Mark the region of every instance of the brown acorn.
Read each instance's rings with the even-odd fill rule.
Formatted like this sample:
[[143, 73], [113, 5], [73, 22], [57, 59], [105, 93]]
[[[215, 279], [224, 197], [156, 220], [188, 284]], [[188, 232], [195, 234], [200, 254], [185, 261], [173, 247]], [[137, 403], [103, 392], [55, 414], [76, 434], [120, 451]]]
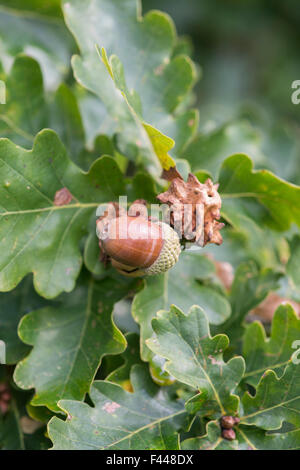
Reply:
[[133, 217], [121, 214], [121, 216], [104, 221], [100, 219], [97, 223], [97, 232], [100, 239], [100, 244], [102, 249], [110, 258], [113, 266], [121, 273], [128, 276], [134, 276], [153, 275], [163, 273], [172, 267], [178, 260], [181, 249], [179, 237], [175, 231], [168, 225], [162, 222], [156, 221], [151, 221], [142, 216]]
[[235, 418], [232, 416], [223, 416], [221, 419], [221, 427], [224, 429], [229, 429], [233, 428], [236, 423]]
[[232, 429], [223, 429], [222, 432], [222, 436], [224, 439], [232, 441], [232, 440], [236, 439], [236, 435], [234, 430]]

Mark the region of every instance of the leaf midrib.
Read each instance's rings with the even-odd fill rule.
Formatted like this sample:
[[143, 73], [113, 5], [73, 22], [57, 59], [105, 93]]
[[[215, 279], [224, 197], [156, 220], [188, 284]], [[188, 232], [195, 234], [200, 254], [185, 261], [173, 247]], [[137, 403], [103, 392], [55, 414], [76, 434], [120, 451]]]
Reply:
[[291, 361], [291, 359], [289, 359], [281, 363], [271, 364], [268, 365], [262, 368], [253, 370], [253, 371], [245, 373], [243, 379], [259, 374], [268, 370], [272, 370], [288, 365]]
[[258, 450], [255, 446], [250, 440], [246, 434], [239, 428], [238, 427], [238, 431], [242, 436], [245, 441], [249, 446], [253, 450]]
[[54, 211], [65, 210], [77, 208], [80, 209], [84, 209], [98, 207], [101, 203], [97, 202], [93, 203], [82, 203], [78, 202], [78, 203], [71, 204], [60, 206], [54, 206], [54, 205], [47, 207], [35, 209], [31, 209], [16, 211], [12, 211], [0, 212], [0, 219], [1, 221], [1, 217], [5, 217], [13, 215], [18, 215], [31, 214], [43, 212]]
[[126, 436], [125, 436], [117, 441], [102, 448], [105, 449], [114, 446], [127, 439], [129, 439], [134, 435], [139, 433], [149, 428], [157, 425], [164, 421], [169, 420], [181, 414], [186, 413], [186, 410], [181, 410], [177, 412], [170, 415], [168, 415], [162, 418], [158, 418], [157, 420], [153, 421], [142, 427], [137, 429], [138, 430], [133, 431]]
[[[271, 410], [281, 407], [283, 407], [288, 404], [296, 400], [299, 400], [300, 396], [299, 394], [298, 396], [294, 397], [289, 400], [284, 401], [277, 404], [273, 406], [259, 410], [248, 415], [242, 416], [240, 419], [241, 422], [247, 420], [245, 419], [251, 418], [258, 415], [268, 412]], [[297, 411], [300, 415], [300, 410], [294, 410]]]
[[[163, 422], [168, 420], [173, 419], [173, 418], [186, 413], [186, 409], [184, 409], [174, 413], [152, 421], [146, 425], [131, 432], [122, 438], [112, 443], [105, 446], [102, 446], [94, 445], [89, 442], [87, 445], [96, 449], [107, 449], [116, 445], [126, 440], [131, 439], [131, 437], [147, 429], [157, 425]], [[69, 437], [67, 438], [73, 442], [83, 443], [81, 442], [83, 441], [79, 440], [73, 439]], [[67, 411], [62, 408], [66, 413]], [[52, 418], [55, 419], [59, 419], [57, 418]], [[57, 432], [57, 430], [54, 431]]]
[[68, 373], [62, 386], [63, 387], [60, 393], [60, 399], [62, 399], [74, 368], [79, 352], [82, 348], [82, 342], [85, 335], [86, 330], [88, 323], [90, 317], [92, 312], [91, 306], [92, 302], [93, 288], [94, 282], [93, 278], [90, 279], [88, 290], [87, 301], [85, 313], [85, 319], [80, 336], [79, 342], [75, 352], [73, 361], [71, 365]]

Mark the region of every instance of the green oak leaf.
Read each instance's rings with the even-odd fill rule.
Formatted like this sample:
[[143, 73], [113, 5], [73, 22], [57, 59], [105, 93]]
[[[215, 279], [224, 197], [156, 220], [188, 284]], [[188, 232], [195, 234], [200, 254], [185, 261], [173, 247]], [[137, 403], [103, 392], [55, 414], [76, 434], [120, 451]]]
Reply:
[[6, 364], [15, 364], [22, 359], [29, 352], [29, 347], [23, 343], [21, 341], [17, 333], [18, 325], [22, 317], [29, 312], [42, 307], [48, 303], [43, 298], [38, 296], [34, 290], [32, 285], [32, 281], [31, 277], [27, 277], [22, 281], [18, 287], [11, 292], [0, 294], [0, 339], [4, 341], [6, 346]]
[[211, 173], [212, 177], [216, 179], [218, 175], [221, 165], [226, 158], [235, 153], [240, 152], [251, 155], [254, 159], [255, 163], [260, 164], [266, 164], [266, 159], [259, 150], [260, 137], [257, 131], [246, 121], [239, 121], [226, 123], [220, 127], [208, 133], [197, 134], [183, 152], [183, 157], [190, 162], [193, 172], [197, 170], [205, 170]]
[[[59, 86], [51, 100], [47, 100], [44, 88], [43, 78], [39, 63], [31, 57], [21, 54], [14, 60], [9, 76], [5, 78], [6, 90], [6, 105], [1, 108], [0, 121], [0, 136], [9, 137], [14, 143], [31, 149], [35, 134], [44, 128], [50, 128], [56, 131], [67, 148], [73, 161], [86, 168], [85, 159], [82, 155], [85, 144], [85, 134], [77, 100], [72, 90], [65, 83]], [[107, 152], [99, 152], [98, 156]]]
[[[117, 88], [121, 93], [125, 100], [133, 123], [135, 124], [138, 135], [137, 137], [130, 136], [131, 140], [135, 140], [143, 159], [149, 160], [149, 168], [153, 172], [155, 171], [151, 164], [155, 166], [156, 158], [164, 170], [168, 170], [176, 165], [169, 153], [175, 145], [175, 141], [162, 133], [155, 127], [147, 123], [143, 119], [140, 101], [135, 93], [133, 94], [128, 91], [125, 81], [123, 66], [116, 55], [112, 55], [108, 60], [104, 47], [102, 51], [98, 51], [105, 65]], [[197, 120], [195, 117], [188, 116], [193, 123]], [[126, 132], [125, 143], [129, 136]], [[122, 145], [124, 145], [124, 136], [122, 140]]]
[[20, 10], [24, 10], [26, 12], [31, 11], [29, 12], [34, 12], [48, 16], [55, 17], [60, 17], [61, 15], [60, 0], [54, 0], [43, 2], [39, 0], [1, 0], [1, 5]]
[[261, 429], [254, 426], [241, 426], [236, 429], [239, 450], [300, 450], [300, 428], [291, 431], [280, 433], [268, 433]]
[[136, 322], [140, 324], [141, 330], [141, 356], [143, 360], [149, 360], [152, 355], [144, 341], [152, 336], [152, 330], [151, 321], [155, 316], [157, 311], [170, 308], [171, 304], [175, 304], [183, 310], [187, 310], [193, 305], [199, 303], [205, 309], [210, 322], [217, 325], [222, 323], [229, 317], [231, 312], [229, 303], [226, 297], [210, 287], [200, 284], [197, 279], [209, 279], [215, 272], [215, 268], [213, 262], [196, 252], [185, 251], [181, 253], [179, 262], [168, 272], [162, 275], [149, 278], [144, 281], [144, 289], [135, 296], [132, 307], [132, 314]]
[[219, 178], [220, 186], [219, 190], [221, 194], [223, 203], [222, 208], [222, 212], [225, 218], [228, 204], [231, 210], [244, 211], [261, 223], [268, 223], [269, 226], [278, 230], [287, 230], [293, 222], [300, 226], [300, 208], [299, 204], [300, 188], [279, 178], [267, 170], [253, 170], [253, 164], [251, 160], [248, 156], [241, 154], [236, 154], [226, 159], [222, 166]]
[[178, 436], [176, 432], [185, 417], [186, 413], [182, 404], [169, 399], [167, 394], [154, 385], [144, 367], [135, 365], [131, 374], [131, 380], [134, 389], [134, 393], [125, 392], [119, 385], [106, 381], [94, 381], [90, 394], [94, 407], [89, 406], [88, 404], [70, 400], [61, 400], [59, 404], [61, 408], [67, 415], [66, 421], [56, 418], [52, 418], [48, 426], [49, 435], [54, 445], [53, 450], [73, 449], [84, 450], [137, 450], [141, 449], [170, 450], [178, 449]]
[[[134, 0], [88, 0], [83, 4], [80, 0], [63, 1], [63, 9], [66, 23], [78, 43], [81, 55], [73, 57], [72, 62], [75, 76], [79, 83], [99, 97], [106, 107], [109, 114], [116, 120], [116, 131], [125, 131], [132, 136], [126, 142], [135, 142], [141, 153], [150, 156], [143, 121], [151, 123], [152, 130], [158, 129], [176, 141], [175, 153], [178, 157], [195, 132], [198, 122], [198, 113], [194, 110], [182, 111], [175, 114], [176, 110], [190, 92], [196, 78], [196, 70], [189, 57], [182, 55], [172, 55], [177, 41], [175, 29], [171, 19], [164, 13], [153, 11], [142, 17], [139, 4]], [[107, 50], [110, 60], [104, 52], [104, 64], [100, 61], [94, 46], [96, 45]], [[169, 149], [173, 145], [170, 139]], [[161, 133], [161, 140], [165, 137]]]
[[[23, 52], [39, 61], [41, 65], [47, 88], [54, 90], [61, 81], [62, 78], [68, 73], [71, 54], [74, 47], [74, 43], [61, 18], [51, 18], [44, 15], [40, 15], [33, 11], [22, 11], [18, 9], [8, 8], [0, 5], [0, 45], [6, 64], [17, 54]], [[13, 7], [10, 2], [9, 6]]]
[[255, 425], [260, 428], [268, 430], [279, 429], [284, 421], [300, 428], [300, 369], [299, 365], [291, 363], [286, 368], [280, 379], [273, 370], [267, 370], [263, 375], [257, 387], [255, 396], [251, 396], [247, 391], [242, 399], [242, 405], [243, 413], [240, 418], [242, 424]]
[[9, 76], [5, 78], [6, 90], [6, 105], [0, 108], [1, 112], [0, 117], [0, 136], [9, 138], [17, 144], [25, 146], [26, 148], [31, 147], [35, 135], [43, 128], [47, 127], [48, 120], [47, 111], [47, 106], [45, 100], [42, 72], [37, 61], [31, 57], [24, 55], [20, 55], [15, 58]]
[[[104, 106], [97, 96], [88, 91], [84, 88], [78, 85], [76, 88], [77, 93], [76, 94], [85, 131], [87, 148], [91, 149], [94, 147], [94, 143], [99, 135], [105, 136], [105, 138], [111, 139], [116, 129], [116, 123], [112, 117], [108, 115]], [[108, 155], [112, 155], [109, 151]], [[117, 140], [116, 136], [113, 137]]]
[[[124, 72], [120, 67], [120, 62], [115, 64], [115, 69], [118, 88], [122, 88], [130, 102], [134, 104], [138, 94], [137, 106], [142, 106], [144, 120], [150, 123], [175, 139], [175, 134], [167, 131], [172, 128], [174, 119], [171, 114], [189, 92], [196, 78], [196, 74], [193, 64], [187, 56], [182, 55], [171, 56], [177, 40], [174, 24], [168, 15], [158, 11], [152, 11], [142, 17], [140, 3], [133, 0], [88, 0], [84, 4], [77, 0], [63, 1], [63, 9], [67, 25], [75, 37], [80, 48], [81, 56], [73, 58], [73, 63], [76, 76], [85, 70], [83, 77], [78, 77], [82, 84], [96, 93], [110, 109], [115, 107], [116, 117], [123, 114], [119, 110], [118, 95], [105, 69], [104, 64], [99, 63], [95, 49], [95, 44], [105, 48], [109, 55], [113, 54], [117, 56], [124, 66], [128, 90], [125, 84]], [[112, 90], [111, 96], [105, 94], [105, 90]], [[190, 129], [193, 123], [186, 124]], [[101, 88], [99, 81], [100, 75], [102, 83]]]
[[[34, 272], [34, 287], [41, 296], [53, 298], [63, 291], [72, 291], [82, 263], [78, 245], [81, 238], [87, 231], [89, 218], [95, 213], [98, 203], [116, 200], [120, 194], [124, 194], [124, 183], [121, 171], [113, 159], [109, 157], [102, 157], [93, 164], [88, 173], [83, 172], [67, 157], [65, 149], [53, 131], [45, 130], [37, 135], [32, 151], [27, 151], [15, 145], [7, 139], [0, 140], [0, 233], [2, 246], [0, 257], [0, 291], [12, 290], [28, 272]], [[69, 204], [61, 205], [54, 204], [55, 193], [66, 187], [73, 197]]]
[[285, 367], [290, 363], [293, 354], [295, 353], [294, 342], [300, 340], [300, 321], [293, 309], [289, 304], [278, 306], [273, 318], [270, 338], [267, 338], [264, 329], [260, 322], [255, 322], [247, 327], [243, 344], [243, 356], [246, 362], [246, 372], [244, 378], [246, 382], [256, 387], [260, 379], [261, 375], [269, 369], [276, 371], [276, 374], [280, 376], [283, 372]]
[[242, 378], [245, 366], [243, 358], [236, 357], [225, 363], [222, 357], [229, 343], [227, 335], [218, 335], [211, 338], [207, 317], [202, 309], [194, 305], [186, 315], [173, 305], [169, 311], [160, 311], [152, 322], [152, 326], [155, 333], [155, 337], [147, 340], [148, 347], [155, 353], [167, 359], [164, 369], [179, 381], [192, 387], [200, 392], [196, 396], [189, 400], [186, 405], [188, 410], [193, 413], [198, 412], [202, 416], [209, 416], [213, 419], [222, 415], [238, 413], [239, 397], [233, 393]]
[[[68, 150], [69, 154], [74, 162], [85, 169], [84, 160], [81, 156], [85, 145], [85, 133], [78, 103], [74, 93], [68, 86], [63, 83], [58, 88], [55, 93], [54, 100], [51, 104], [50, 113], [50, 122], [49, 127], [57, 132], [61, 140]], [[106, 152], [97, 154], [99, 156]]]
[[132, 191], [131, 198], [133, 201], [137, 199], [142, 199], [146, 200], [150, 204], [152, 203], [157, 205], [157, 201], [156, 197], [159, 191], [158, 190], [152, 177], [147, 173], [140, 171], [138, 171], [134, 176], [132, 180]]
[[61, 399], [73, 399], [82, 400], [89, 389], [103, 356], [109, 354], [118, 354], [125, 349], [126, 341], [122, 334], [115, 326], [111, 318], [114, 303], [121, 299], [127, 293], [130, 286], [126, 279], [119, 282], [108, 279], [98, 282], [91, 279], [78, 286], [72, 294], [63, 296], [61, 305], [56, 307], [52, 306], [30, 313], [23, 318], [19, 327], [19, 335], [24, 343], [33, 345], [33, 349], [29, 355], [17, 365], [14, 376], [15, 382], [23, 389], [35, 388], [36, 393], [31, 403], [39, 406], [44, 405], [54, 411], [60, 411], [57, 402]]
[[[99, 134], [90, 145], [87, 141], [80, 146], [81, 138], [85, 136], [85, 130], [82, 129], [82, 121], [77, 120], [76, 116], [80, 117], [80, 110], [71, 107], [65, 109], [66, 113], [71, 112], [73, 114], [74, 124], [69, 130], [69, 122], [66, 123], [65, 128], [65, 135], [67, 140], [68, 138], [70, 147], [73, 145], [74, 151], [72, 154], [72, 160], [80, 166], [83, 170], [87, 171], [97, 158], [103, 155], [111, 156], [114, 157], [122, 172], [125, 173], [128, 165], [128, 160], [122, 155], [116, 152], [112, 143], [111, 139], [107, 136]], [[62, 125], [57, 127], [57, 132], [64, 138]], [[80, 131], [81, 136], [72, 134]], [[74, 135], [75, 138], [75, 139], [72, 145], [71, 141]], [[52, 121], [52, 127], [55, 127], [55, 123]], [[67, 120], [68, 113], [64, 116]], [[76, 106], [81, 104], [76, 102]], [[71, 103], [75, 95], [71, 95], [74, 96], [70, 102]], [[70, 93], [69, 88], [67, 93]]]
[[[243, 252], [244, 258], [248, 261], [249, 258], [255, 261], [259, 266], [266, 268], [272, 268], [275, 270], [282, 270], [282, 263], [280, 255], [280, 246], [287, 243], [286, 242], [281, 233], [276, 232], [266, 227], [263, 222], [259, 218], [255, 219], [255, 208], [247, 209], [244, 207], [240, 207], [241, 210], [237, 210], [236, 204], [229, 201], [230, 200], [225, 200], [225, 205], [223, 204], [222, 214], [226, 221], [230, 223], [232, 229], [234, 229], [234, 235], [240, 235], [243, 239], [244, 248]], [[224, 234], [224, 228], [221, 233]], [[269, 243], [265, 243], [267, 239]]]

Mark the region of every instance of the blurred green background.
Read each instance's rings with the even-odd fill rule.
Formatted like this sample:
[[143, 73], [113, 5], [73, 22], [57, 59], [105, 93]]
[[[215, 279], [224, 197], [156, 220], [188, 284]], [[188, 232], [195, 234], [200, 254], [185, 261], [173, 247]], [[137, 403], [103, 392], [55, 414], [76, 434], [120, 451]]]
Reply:
[[[179, 34], [190, 36], [193, 46], [193, 57], [202, 66], [203, 76], [197, 90], [198, 103], [211, 111], [213, 106], [222, 106], [222, 116], [212, 114], [208, 117], [222, 120], [233, 117], [241, 105], [258, 104], [272, 113], [279, 113], [282, 118], [299, 118], [299, 109], [291, 103], [291, 82], [300, 77], [300, 6], [297, 0], [166, 0], [143, 0], [144, 11], [155, 8], [168, 12], [175, 22]], [[203, 112], [202, 120], [207, 120], [207, 115]]]

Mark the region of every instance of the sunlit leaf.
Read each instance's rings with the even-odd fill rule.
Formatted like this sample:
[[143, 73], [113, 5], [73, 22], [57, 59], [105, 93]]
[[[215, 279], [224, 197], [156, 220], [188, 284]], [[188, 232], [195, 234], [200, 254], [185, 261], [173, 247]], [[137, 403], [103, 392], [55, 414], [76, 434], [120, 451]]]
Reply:
[[251, 385], [256, 386], [260, 379], [261, 375], [269, 369], [274, 370], [278, 376], [281, 376], [286, 365], [291, 361], [292, 355], [296, 352], [296, 348], [292, 345], [295, 341], [299, 341], [300, 335], [300, 320], [296, 315], [293, 309], [290, 305], [281, 305], [276, 311], [273, 319], [271, 333], [268, 339], [263, 327], [259, 322], [255, 322], [248, 326], [246, 332], [243, 347], [243, 355], [246, 361], [246, 367], [245, 380]]
[[[0, 257], [0, 291], [8, 291], [15, 287], [27, 273], [33, 272], [35, 287], [38, 293], [49, 298], [54, 297], [64, 290], [68, 291], [72, 290], [81, 267], [81, 256], [78, 245], [81, 238], [87, 231], [89, 218], [94, 214], [99, 203], [116, 199], [124, 190], [124, 184], [120, 170], [114, 160], [106, 156], [95, 162], [88, 173], [84, 173], [67, 157], [65, 149], [53, 131], [43, 131], [37, 136], [32, 151], [27, 151], [4, 139], [0, 141], [0, 166], [1, 170], [0, 183], [0, 231], [2, 247]], [[56, 192], [66, 188], [72, 199], [68, 204], [58, 205], [55, 201]]]
[[49, 424], [49, 435], [54, 444], [54, 449], [58, 450], [69, 449], [94, 450], [98, 449], [123, 450], [153, 449], [162, 450], [178, 450], [178, 438], [176, 432], [186, 414], [182, 404], [169, 400], [166, 394], [158, 393], [159, 389], [150, 380], [145, 370], [139, 366], [135, 366], [131, 376], [131, 381], [135, 390], [133, 394], [125, 391], [119, 386], [110, 382], [100, 381], [94, 382], [91, 391], [91, 397], [94, 407], [79, 402], [68, 400], [63, 400], [58, 404], [67, 414], [66, 422], [54, 417]]
[[213, 418], [228, 414], [237, 414], [239, 405], [239, 398], [233, 393], [241, 380], [244, 372], [244, 360], [240, 357], [232, 358], [227, 364], [223, 360], [223, 354], [228, 346], [229, 341], [227, 335], [218, 335], [211, 338], [207, 318], [203, 310], [197, 306], [192, 307], [187, 315], [183, 313], [173, 305], [169, 311], [159, 311], [156, 318], [152, 320], [152, 324], [156, 337], [147, 340], [148, 347], [157, 354], [167, 359], [164, 369], [178, 380], [198, 390], [198, 394], [186, 403], [187, 408], [193, 413], [197, 412], [204, 416], [209, 416]]
[[60, 411], [57, 402], [61, 399], [73, 399], [82, 400], [89, 389], [96, 372], [104, 355], [121, 353], [125, 348], [126, 342], [122, 334], [115, 326], [111, 318], [114, 303], [124, 296], [129, 288], [128, 283], [118, 283], [108, 279], [99, 283], [90, 279], [68, 296], [64, 296], [60, 305], [48, 307], [31, 313], [24, 317], [19, 328], [19, 334], [24, 343], [32, 345], [33, 349], [29, 356], [19, 363], [16, 369], [14, 377], [19, 387], [26, 389], [35, 388], [35, 395], [32, 401], [33, 405], [45, 405], [54, 411]]

